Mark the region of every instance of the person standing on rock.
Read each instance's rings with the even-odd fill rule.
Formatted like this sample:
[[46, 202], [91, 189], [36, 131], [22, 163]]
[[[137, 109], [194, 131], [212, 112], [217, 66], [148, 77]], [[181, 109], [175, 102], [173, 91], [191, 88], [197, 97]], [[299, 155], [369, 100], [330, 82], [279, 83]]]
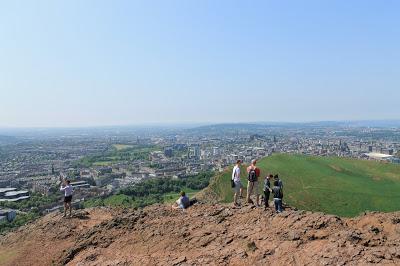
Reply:
[[270, 182], [273, 177], [273, 175], [271, 174], [269, 175], [267, 175], [264, 180], [264, 190], [263, 188], [264, 194], [264, 199], [265, 211], [269, 206], [269, 200], [270, 194], [272, 191], [271, 187]]
[[248, 178], [247, 195], [246, 199], [248, 204], [249, 203], [254, 203], [251, 199], [251, 195], [254, 193], [256, 196], [256, 206], [259, 207], [259, 200], [258, 181], [258, 177], [259, 177], [261, 173], [260, 169], [256, 167], [257, 160], [256, 162], [255, 158], [253, 161], [252, 159], [251, 165], [247, 168]]
[[277, 173], [274, 177], [274, 181], [278, 181], [279, 186], [282, 190], [283, 188], [283, 183], [281, 179], [279, 177]]
[[71, 217], [72, 209], [72, 200], [73, 188], [71, 184], [70, 185], [70, 180], [64, 180], [64, 185], [61, 185], [60, 190], [64, 192], [64, 216], [62, 217], [66, 217], [67, 209], [69, 209], [69, 217]]
[[240, 175], [240, 170], [241, 160], [237, 160], [236, 164], [233, 169], [232, 176], [231, 180], [232, 179], [234, 186], [235, 193], [234, 194], [234, 206], [240, 206], [239, 202], [238, 201], [239, 196], [242, 197], [243, 191], [243, 186], [241, 182]]
[[277, 213], [281, 213], [283, 210], [282, 205], [283, 193], [282, 188], [280, 185], [278, 180], [275, 180], [274, 182], [274, 186], [272, 189], [272, 193], [273, 193], [275, 209]]

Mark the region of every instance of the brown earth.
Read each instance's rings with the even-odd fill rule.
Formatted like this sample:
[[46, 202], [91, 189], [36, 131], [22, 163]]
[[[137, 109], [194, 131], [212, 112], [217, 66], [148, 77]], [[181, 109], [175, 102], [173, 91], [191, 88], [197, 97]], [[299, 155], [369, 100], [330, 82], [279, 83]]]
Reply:
[[188, 265], [362, 265], [375, 264], [400, 265], [400, 212], [392, 213], [369, 213], [356, 218], [350, 219], [329, 215], [288, 209], [279, 215], [270, 209], [266, 211], [248, 206], [237, 208], [226, 205], [197, 204], [185, 212], [174, 210], [164, 205], [154, 205], [141, 210], [130, 210], [106, 208], [97, 208], [79, 211], [70, 219], [61, 218], [61, 214], [50, 214], [0, 238], [0, 265]]

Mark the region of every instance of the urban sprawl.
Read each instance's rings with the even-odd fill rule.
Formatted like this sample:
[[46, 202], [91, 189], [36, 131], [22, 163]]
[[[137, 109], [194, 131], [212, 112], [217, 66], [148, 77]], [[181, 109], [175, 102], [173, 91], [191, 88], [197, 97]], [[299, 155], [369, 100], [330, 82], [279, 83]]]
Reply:
[[[145, 129], [131, 128], [113, 128], [85, 130], [48, 130], [28, 132], [19, 132], [13, 136], [0, 134], [0, 204], [6, 202], [22, 202], [30, 199], [31, 195], [41, 195], [42, 197], [61, 196], [59, 189], [61, 179], [70, 179], [74, 188], [74, 204], [93, 197], [112, 194], [122, 188], [134, 185], [148, 178], [183, 178], [207, 171], [219, 172], [234, 164], [239, 159], [247, 162], [277, 153], [302, 154], [316, 156], [331, 156], [348, 157], [369, 160], [381, 160], [387, 163], [400, 163], [399, 155], [400, 147], [400, 128], [384, 128], [319, 125], [310, 126], [300, 125], [275, 125], [237, 124], [196, 127], [188, 129], [178, 128], [174, 129], [158, 128]], [[14, 220], [17, 212], [28, 211], [22, 208], [16, 210], [3, 207], [0, 211], [0, 220]], [[49, 212], [61, 208], [61, 200], [39, 205], [39, 212]]]

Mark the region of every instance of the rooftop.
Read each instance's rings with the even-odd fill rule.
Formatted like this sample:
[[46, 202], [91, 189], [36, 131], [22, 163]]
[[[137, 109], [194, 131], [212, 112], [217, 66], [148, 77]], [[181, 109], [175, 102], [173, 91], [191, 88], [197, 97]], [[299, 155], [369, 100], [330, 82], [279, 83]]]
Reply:
[[393, 157], [393, 155], [389, 155], [380, 153], [376, 153], [372, 152], [373, 153], [366, 153], [365, 155], [371, 158], [378, 159], [388, 159], [392, 157]]
[[27, 191], [8, 191], [10, 192], [6, 192], [5, 194], [6, 198], [8, 196], [14, 196], [16, 195], [30, 193]]
[[8, 192], [10, 191], [14, 191], [17, 189], [15, 188], [0, 188], [0, 193]]
[[28, 199], [31, 197], [29, 196], [20, 196], [22, 197], [7, 199], [0, 199], [0, 202], [16, 202], [21, 200]]

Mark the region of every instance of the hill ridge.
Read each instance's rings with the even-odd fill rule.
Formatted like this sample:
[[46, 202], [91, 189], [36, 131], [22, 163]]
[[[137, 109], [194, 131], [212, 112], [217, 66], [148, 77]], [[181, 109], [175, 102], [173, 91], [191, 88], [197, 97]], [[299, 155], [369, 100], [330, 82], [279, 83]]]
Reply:
[[[334, 157], [324, 157], [281, 154], [275, 154], [258, 160], [257, 166], [261, 168], [261, 173], [259, 189], [262, 195], [262, 184], [264, 176], [270, 173], [279, 174], [284, 184], [284, 201], [291, 205], [303, 210], [318, 211], [348, 217], [353, 217], [365, 211], [381, 211], [388, 212], [400, 210], [400, 169], [400, 165], [390, 164], [364, 160]], [[220, 201], [227, 203], [233, 201], [233, 190], [230, 185], [231, 173], [231, 168], [216, 175], [205, 190], [199, 194], [203, 201], [215, 202]], [[247, 186], [246, 170], [244, 165], [241, 172], [242, 185]]]
[[109, 208], [101, 207], [77, 211], [71, 219], [63, 219], [59, 213], [50, 214], [0, 238], [0, 265], [173, 265], [266, 265], [270, 264], [283, 265], [345, 265], [367, 265], [373, 263], [393, 265], [400, 264], [400, 212], [390, 213], [370, 213], [354, 218], [341, 218], [337, 216], [296, 210], [289, 208], [283, 213], [277, 215], [272, 209], [266, 210], [247, 206], [240, 208], [234, 208], [225, 204], [204, 204], [198, 203], [185, 212], [173, 210], [167, 205], [153, 205], [140, 210]]

